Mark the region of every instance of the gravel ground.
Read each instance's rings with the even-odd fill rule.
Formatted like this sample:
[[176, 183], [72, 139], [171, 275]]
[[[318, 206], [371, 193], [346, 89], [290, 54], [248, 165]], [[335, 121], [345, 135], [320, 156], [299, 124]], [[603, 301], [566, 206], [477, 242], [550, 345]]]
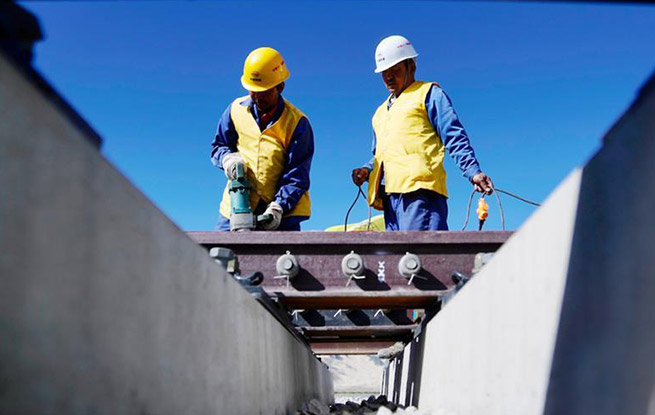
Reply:
[[337, 402], [341, 402], [340, 398], [343, 396], [351, 397], [351, 400], [358, 402], [372, 395], [376, 396], [382, 393], [381, 389], [383, 369], [383, 362], [377, 356], [361, 355], [346, 356], [340, 355], [334, 355], [328, 356], [324, 355], [320, 357], [323, 362], [328, 365], [329, 369], [333, 376], [335, 397]]
[[386, 396], [381, 395], [377, 397], [371, 396], [367, 399], [357, 403], [350, 401], [343, 403], [339, 403], [328, 406], [317, 400], [312, 400], [295, 413], [295, 415], [329, 415], [333, 414], [340, 415], [389, 415], [393, 414], [406, 415], [432, 415], [421, 411], [414, 407], [404, 407], [388, 401]]

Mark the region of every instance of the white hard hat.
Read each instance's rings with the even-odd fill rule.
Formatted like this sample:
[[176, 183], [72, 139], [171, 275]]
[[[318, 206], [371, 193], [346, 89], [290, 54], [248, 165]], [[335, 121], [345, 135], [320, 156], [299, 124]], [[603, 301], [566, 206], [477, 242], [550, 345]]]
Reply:
[[384, 39], [376, 46], [375, 57], [376, 66], [375, 73], [379, 73], [404, 60], [417, 57], [418, 55], [411, 42], [403, 36], [397, 35], [392, 35]]

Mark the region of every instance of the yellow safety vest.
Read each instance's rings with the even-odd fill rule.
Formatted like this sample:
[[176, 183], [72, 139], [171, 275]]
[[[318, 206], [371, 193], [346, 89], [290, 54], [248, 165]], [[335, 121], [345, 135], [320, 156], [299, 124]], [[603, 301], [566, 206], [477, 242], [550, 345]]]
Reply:
[[447, 197], [446, 174], [443, 164], [445, 149], [441, 139], [428, 118], [425, 103], [426, 96], [434, 83], [416, 81], [404, 90], [388, 110], [386, 99], [373, 116], [372, 123], [376, 138], [376, 148], [374, 160], [374, 166], [369, 178], [369, 205], [382, 210], [382, 200], [379, 191], [382, 170], [384, 171], [385, 193], [407, 193], [421, 189], [432, 190]]
[[[273, 200], [278, 190], [278, 182], [284, 171], [287, 159], [287, 150], [294, 132], [300, 120], [305, 115], [285, 99], [283, 112], [278, 120], [262, 132], [251, 113], [249, 107], [241, 104], [248, 96], [236, 99], [231, 106], [230, 113], [232, 121], [238, 134], [237, 148], [246, 166], [246, 176], [251, 186], [250, 197], [252, 210], [256, 207], [261, 199], [267, 204]], [[310, 216], [311, 208], [309, 192], [304, 192], [294, 209], [285, 216]], [[231, 210], [229, 191], [230, 180], [225, 188], [219, 212], [225, 217], [229, 218]]]

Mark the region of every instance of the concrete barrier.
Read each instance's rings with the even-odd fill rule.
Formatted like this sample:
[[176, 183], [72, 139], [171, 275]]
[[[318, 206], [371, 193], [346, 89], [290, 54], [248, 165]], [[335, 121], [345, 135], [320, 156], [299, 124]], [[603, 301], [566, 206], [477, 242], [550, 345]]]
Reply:
[[518, 414], [527, 415], [540, 413], [544, 403], [561, 304], [573, 228], [580, 173], [576, 171], [496, 254], [494, 258], [438, 313], [421, 334], [390, 367], [395, 373], [391, 395], [398, 398], [398, 403], [417, 405], [423, 411], [447, 411], [444, 413], [499, 415]]
[[295, 338], [207, 256], [207, 252], [193, 242], [102, 157], [93, 142], [20, 71], [0, 53], [0, 414], [283, 414], [292, 412], [310, 398], [332, 401], [332, 381], [326, 367], [313, 356], [309, 348]]
[[583, 169], [573, 172], [481, 271], [427, 326], [423, 333], [389, 367], [387, 393], [401, 403], [418, 405], [421, 410], [462, 415], [655, 414], [655, 301], [655, 264], [652, 258], [655, 245], [655, 195], [652, 190], [655, 179], [655, 80], [654, 76], [642, 90], [637, 100], [606, 136], [604, 146]]
[[545, 410], [544, 414], [591, 414], [598, 415], [621, 414], [655, 414], [655, 98], [655, 75], [642, 89], [638, 99], [605, 137], [603, 149], [587, 164], [582, 174], [577, 215], [566, 287]]

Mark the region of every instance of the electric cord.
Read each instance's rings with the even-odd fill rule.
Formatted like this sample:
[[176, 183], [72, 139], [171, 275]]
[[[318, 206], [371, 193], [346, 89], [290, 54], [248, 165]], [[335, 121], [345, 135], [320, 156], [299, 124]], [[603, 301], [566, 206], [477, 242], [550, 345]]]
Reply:
[[[349, 208], [346, 214], [344, 224], [344, 232], [348, 231], [347, 230], [348, 219], [351, 212], [358, 200], [361, 194], [366, 202], [367, 197], [364, 193], [361, 188], [361, 185], [358, 185], [358, 190], [355, 198], [353, 202]], [[371, 218], [371, 207], [369, 204], [368, 211], [368, 219], [366, 232], [370, 230]]]
[[540, 204], [523, 198], [509, 192], [502, 189], [496, 188], [494, 188], [494, 191], [500, 192], [524, 202], [538, 207], [541, 206]]
[[[498, 192], [502, 193], [531, 205], [537, 206], [537, 207], [541, 206], [540, 204], [523, 198], [502, 189], [495, 187], [493, 188], [498, 204], [501, 218], [502, 230], [505, 231], [505, 224], [504, 213], [501, 201]], [[474, 190], [470, 196], [467, 204], [465, 222], [461, 230], [464, 231], [468, 225], [470, 213], [471, 204], [476, 191]]]
[[474, 190], [471, 194], [468, 201], [466, 210], [465, 221], [461, 231], [463, 231], [465, 230], [468, 224], [469, 220], [471, 204], [476, 191]]
[[[504, 212], [502, 206], [502, 205], [498, 192], [493, 192], [496, 197], [499, 208], [500, 215], [501, 219], [501, 224], [503, 232], [505, 229], [505, 225]], [[482, 223], [480, 226], [480, 231], [482, 227]]]
[[[500, 188], [495, 187], [493, 188], [499, 208], [502, 230], [505, 231], [505, 220], [503, 207], [498, 193], [502, 193], [528, 204], [538, 207], [541, 206], [540, 204], [521, 197]], [[361, 185], [358, 185], [356, 196], [349, 208], [346, 214], [344, 222], [344, 232], [347, 232], [347, 227], [349, 215], [359, 199], [360, 195], [366, 200], [367, 197], [361, 188]], [[470, 210], [473, 198], [477, 192], [474, 189], [468, 200], [466, 211], [465, 222], [461, 230], [464, 231], [469, 224]], [[368, 209], [368, 218], [366, 231], [370, 231], [371, 218], [372, 216], [371, 206], [369, 204]]]
[[[370, 231], [371, 220], [372, 214], [372, 208], [369, 204], [368, 207], [368, 211], [367, 228], [367, 232]], [[367, 198], [363, 199], [366, 200], [366, 199]]]

